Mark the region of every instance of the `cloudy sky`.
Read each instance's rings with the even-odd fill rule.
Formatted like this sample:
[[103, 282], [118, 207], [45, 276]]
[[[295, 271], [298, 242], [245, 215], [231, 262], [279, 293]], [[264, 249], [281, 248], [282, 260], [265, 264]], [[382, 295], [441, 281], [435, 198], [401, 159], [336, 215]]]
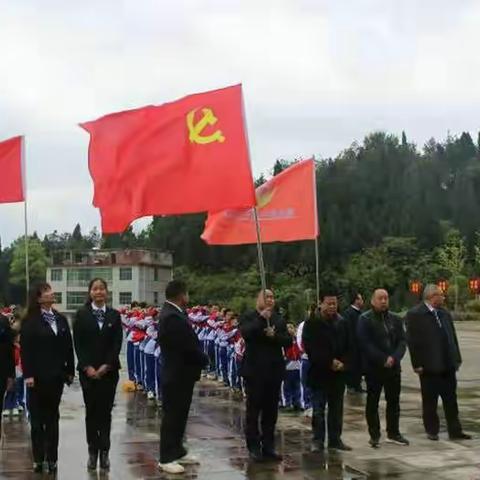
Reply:
[[[87, 168], [88, 135], [75, 124], [115, 111], [173, 100], [186, 94], [243, 82], [253, 167], [256, 174], [269, 169], [277, 157], [333, 156], [372, 130], [380, 129], [398, 133], [405, 129], [409, 138], [420, 145], [433, 136], [440, 139], [467, 129], [476, 134], [480, 127], [480, 2], [472, 0], [211, 0], [83, 0], [79, 2], [60, 0], [0, 0], [0, 139], [25, 133], [27, 141], [29, 215], [31, 228], [42, 234], [55, 230], [71, 232], [78, 221], [85, 231], [100, 224], [98, 212], [91, 206], [92, 188]], [[22, 205], [0, 205], [0, 233], [3, 246], [23, 233]]]

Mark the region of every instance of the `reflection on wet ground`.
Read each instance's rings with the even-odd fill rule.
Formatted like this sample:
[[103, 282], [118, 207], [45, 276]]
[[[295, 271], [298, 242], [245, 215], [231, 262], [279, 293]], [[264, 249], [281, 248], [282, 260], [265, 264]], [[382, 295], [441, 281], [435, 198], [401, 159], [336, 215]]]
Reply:
[[[449, 442], [444, 428], [439, 442], [433, 443], [426, 439], [421, 420], [421, 408], [418, 380], [411, 372], [409, 360], [405, 358], [402, 397], [402, 431], [411, 441], [411, 447], [400, 447], [383, 444], [381, 449], [373, 450], [367, 446], [368, 437], [363, 416], [364, 397], [347, 395], [345, 402], [344, 440], [355, 449], [350, 453], [310, 454], [310, 421], [298, 414], [281, 414], [278, 426], [278, 448], [286, 457], [281, 464], [249, 464], [242, 437], [242, 426], [244, 414], [243, 402], [233, 399], [229, 391], [213, 382], [202, 382], [197, 388], [188, 427], [188, 444], [190, 451], [202, 459], [201, 465], [188, 468], [186, 474], [177, 478], [220, 480], [253, 479], [257, 480], [336, 479], [446, 479], [467, 480], [480, 479], [480, 413], [478, 408], [480, 397], [480, 372], [477, 352], [480, 341], [480, 324], [465, 324], [458, 327], [465, 364], [459, 377], [459, 399], [461, 414], [465, 429], [477, 437], [471, 442]], [[160, 416], [157, 408], [148, 402], [142, 394], [118, 392], [112, 430], [111, 472], [107, 475], [87, 473], [85, 466], [87, 453], [84, 437], [84, 412], [80, 389], [77, 382], [65, 395], [62, 403], [60, 454], [58, 478], [63, 480], [92, 479], [165, 479], [174, 477], [158, 472], [157, 467]], [[0, 456], [0, 478], [20, 480], [41, 479], [42, 475], [30, 473], [31, 462], [28, 425], [22, 419], [7, 419], [4, 426], [5, 440]]]

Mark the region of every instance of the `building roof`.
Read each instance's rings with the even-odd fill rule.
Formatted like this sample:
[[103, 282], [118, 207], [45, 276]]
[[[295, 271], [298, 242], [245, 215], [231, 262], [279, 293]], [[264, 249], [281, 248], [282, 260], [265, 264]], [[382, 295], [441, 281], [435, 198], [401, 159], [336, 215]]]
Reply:
[[173, 255], [169, 252], [163, 252], [158, 250], [144, 249], [92, 249], [90, 250], [60, 250], [55, 252], [50, 260], [50, 267], [78, 267], [101, 266], [113, 266], [118, 265], [123, 266], [147, 265], [168, 268], [172, 268], [173, 264]]

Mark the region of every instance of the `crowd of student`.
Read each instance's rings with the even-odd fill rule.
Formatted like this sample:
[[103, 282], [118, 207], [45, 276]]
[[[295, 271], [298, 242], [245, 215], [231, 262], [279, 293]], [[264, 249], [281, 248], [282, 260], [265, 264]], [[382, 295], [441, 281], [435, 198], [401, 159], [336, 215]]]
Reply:
[[[240, 371], [245, 350], [245, 342], [240, 333], [238, 315], [229, 308], [221, 308], [215, 305], [208, 306], [196, 306], [187, 310], [190, 323], [209, 360], [208, 365], [203, 372], [203, 377], [209, 380], [218, 382], [231, 390], [235, 399], [243, 399], [245, 395], [245, 385]], [[126, 352], [127, 356], [128, 382], [124, 385], [125, 390], [144, 392], [149, 400], [154, 401], [161, 405], [162, 394], [161, 389], [162, 359], [160, 347], [157, 341], [159, 309], [135, 301], [129, 307], [124, 307], [120, 311], [127, 344]], [[307, 416], [311, 414], [310, 395], [307, 380], [308, 359], [302, 347], [301, 334], [304, 321], [298, 327], [293, 324], [288, 324], [288, 332], [291, 338], [291, 345], [283, 350], [286, 366], [286, 374], [281, 391], [280, 408], [296, 412], [305, 411]]]

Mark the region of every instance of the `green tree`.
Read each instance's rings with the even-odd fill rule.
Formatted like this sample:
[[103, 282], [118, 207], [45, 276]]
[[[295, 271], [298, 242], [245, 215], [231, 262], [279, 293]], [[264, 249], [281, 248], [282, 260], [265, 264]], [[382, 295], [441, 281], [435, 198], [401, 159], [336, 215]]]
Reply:
[[[42, 281], [45, 281], [46, 275], [46, 271], [48, 264], [48, 260], [46, 252], [40, 240], [30, 237], [28, 241], [29, 259], [29, 270], [30, 282], [31, 284]], [[25, 242], [23, 238], [19, 238], [12, 244], [13, 253], [10, 268], [10, 282], [15, 285], [26, 287], [25, 256]]]
[[464, 240], [457, 229], [452, 229], [446, 233], [445, 244], [438, 249], [438, 259], [441, 266], [447, 273], [453, 281], [455, 290], [455, 310], [458, 310], [459, 288], [458, 280], [464, 269], [467, 253]]

